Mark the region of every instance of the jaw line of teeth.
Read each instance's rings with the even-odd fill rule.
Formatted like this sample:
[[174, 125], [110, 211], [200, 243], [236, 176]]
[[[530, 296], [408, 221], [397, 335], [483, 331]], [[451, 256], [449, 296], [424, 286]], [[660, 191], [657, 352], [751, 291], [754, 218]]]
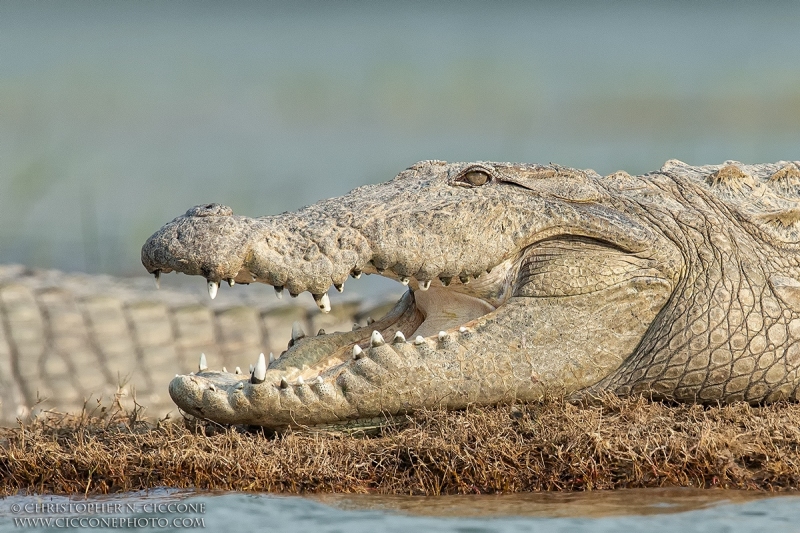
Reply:
[[[412, 341], [406, 339], [402, 332], [397, 331], [392, 340], [392, 344], [410, 342], [417, 346], [429, 343], [435, 345], [444, 343], [452, 332], [440, 332], [436, 335], [426, 338], [419, 335]], [[266, 369], [262, 370], [257, 366], [250, 365], [250, 382], [254, 385], [262, 383], [266, 377]], [[317, 305], [321, 311], [327, 313], [331, 310], [329, 297], [327, 292], [320, 295], [312, 294]], [[292, 331], [292, 343], [305, 337], [305, 333], [299, 323], [294, 323]], [[207, 284], [209, 295], [213, 300], [217, 294], [220, 283], [216, 281], [209, 280]], [[433, 283], [431, 279], [417, 280], [417, 290], [427, 291]], [[369, 345], [374, 346], [382, 344], [384, 340], [378, 331], [374, 331]], [[438, 280], [444, 288], [452, 283], [453, 277], [445, 277], [439, 276]], [[281, 298], [285, 286], [273, 286], [277, 297]], [[400, 277], [397, 281], [406, 286], [410, 284], [411, 279], [407, 277]], [[460, 275], [456, 278], [463, 284], [469, 283], [469, 278], [465, 275]], [[315, 378], [310, 378], [312, 384], [322, 383], [322, 377], [318, 374]], [[361, 277], [361, 271], [355, 269], [351, 272], [351, 276], [357, 279]], [[157, 285], [159, 285], [161, 270], [153, 272]], [[461, 335], [466, 334], [468, 330], [466, 326], [462, 325], [457, 330]], [[343, 292], [344, 282], [334, 285], [338, 292]], [[199, 368], [200, 373], [208, 369], [206, 361], [202, 361], [203, 366]], [[270, 365], [275, 359], [274, 355], [270, 352], [268, 360]], [[354, 346], [354, 359], [366, 356], [363, 353], [356, 355]], [[233, 278], [226, 278], [230, 286], [234, 285]], [[354, 324], [353, 332], [361, 328], [358, 324]], [[367, 321], [367, 327], [374, 322], [370, 317]], [[304, 382], [302, 376], [298, 376], [300, 385]], [[481, 274], [471, 276], [478, 280]], [[485, 271], [491, 274], [492, 269], [490, 268]], [[253, 281], [259, 281], [253, 274]], [[236, 374], [240, 374], [241, 370], [237, 368]], [[236, 389], [242, 389], [241, 382]], [[282, 378], [280, 382], [286, 382], [286, 378]], [[322, 331], [317, 335], [323, 335]], [[308, 367], [303, 368], [304, 372]]]
[[[250, 381], [254, 386], [262, 383], [266, 380], [267, 362], [264, 353], [260, 354], [255, 366], [251, 364], [249, 368]], [[426, 337], [419, 335], [413, 340], [413, 344], [419, 346], [425, 344], [429, 341], [433, 343], [446, 341], [453, 331], [440, 331], [436, 336]], [[330, 300], [327, 292], [317, 295], [312, 295], [318, 307], [325, 313], [330, 312]], [[296, 342], [306, 336], [299, 322], [294, 322], [292, 329], [292, 342]], [[382, 346], [385, 342], [380, 332], [375, 329], [370, 338], [370, 347]], [[213, 300], [218, 293], [220, 282], [208, 280], [207, 285], [209, 295]], [[353, 347], [353, 359], [359, 359], [366, 356], [363, 349], [356, 343]], [[392, 340], [392, 344], [409, 342], [401, 331], [397, 331]], [[209, 370], [205, 354], [201, 354], [200, 361], [198, 367], [200, 373]], [[417, 282], [419, 290], [425, 291], [430, 288], [431, 280], [422, 280]], [[442, 286], [447, 287], [452, 283], [452, 276], [438, 276]], [[281, 377], [278, 387], [286, 389], [289, 385], [286, 377]], [[312, 384], [319, 384], [323, 383], [322, 375], [318, 375], [310, 380]], [[280, 299], [285, 286], [274, 286], [276, 294]], [[400, 277], [398, 281], [406, 287], [410, 282], [410, 277]], [[153, 272], [157, 286], [160, 286], [160, 269]], [[460, 283], [465, 284], [469, 282], [469, 278], [466, 274], [458, 276]], [[357, 279], [361, 276], [362, 271], [354, 269], [350, 275]], [[466, 334], [469, 330], [465, 325], [457, 328], [459, 333]], [[302, 376], [298, 376], [296, 385], [305, 385], [305, 380]], [[344, 283], [334, 284], [339, 293], [343, 291]], [[233, 278], [226, 278], [227, 283], [232, 287], [235, 283]], [[275, 360], [274, 355], [270, 352], [268, 360], [270, 364]], [[243, 387], [243, 382], [239, 382], [234, 387], [240, 391]], [[374, 322], [370, 316], [367, 320], [367, 328]], [[208, 388], [213, 391], [217, 390], [212, 382]], [[358, 324], [354, 324], [353, 331], [361, 329]], [[236, 367], [235, 374], [241, 374], [240, 368]], [[473, 275], [473, 279], [478, 279], [479, 275]], [[321, 330], [318, 335], [323, 335], [325, 331]], [[486, 269], [489, 274], [492, 269]], [[227, 371], [223, 366], [223, 373]], [[193, 372], [188, 376], [194, 376]]]
[[[326, 314], [331, 311], [331, 305], [329, 296], [327, 292], [312, 295], [316, 304], [321, 311]], [[207, 280], [207, 288], [209, 296], [212, 300], [216, 298], [220, 285], [220, 281], [211, 280]], [[431, 282], [430, 278], [425, 280], [418, 280], [417, 285], [420, 291], [426, 291], [430, 288]], [[438, 277], [443, 287], [448, 287], [455, 276], [440, 276]], [[282, 299], [285, 285], [275, 285], [273, 287], [277, 298]], [[470, 274], [463, 273], [457, 276], [461, 283], [465, 285], [470, 282]], [[161, 269], [156, 269], [153, 273], [155, 280], [156, 287], [160, 290], [160, 285]], [[397, 280], [404, 286], [408, 286], [411, 280], [409, 276], [399, 276]], [[358, 279], [362, 276], [362, 271], [358, 269], [353, 269], [350, 274], [354, 279]], [[332, 284], [340, 294], [344, 291], [344, 282]], [[235, 285], [235, 280], [233, 277], [225, 278], [225, 280], [231, 288]], [[471, 275], [472, 279], [479, 279], [483, 272]], [[376, 269], [377, 273], [381, 274], [386, 269]], [[485, 272], [490, 273], [493, 268], [487, 268]], [[295, 297], [299, 294], [292, 293], [290, 296]], [[256, 281], [255, 275], [252, 280]]]
[[[255, 365], [249, 364], [250, 384], [255, 385], [264, 383], [266, 379], [266, 373], [268, 368], [267, 359], [264, 353], [260, 353]], [[414, 340], [413, 344], [419, 346], [435, 339], [442, 342], [448, 339], [451, 333], [447, 331], [441, 331], [434, 337], [425, 338], [419, 334]], [[385, 344], [385, 340], [379, 331], [373, 330], [370, 339], [370, 347], [375, 348]], [[354, 344], [352, 350], [352, 359], [357, 360], [367, 356], [359, 344]], [[206, 355], [201, 353], [198, 367], [200, 372], [205, 372], [209, 370]], [[392, 340], [392, 344], [407, 343], [406, 337], [401, 331], [397, 331]], [[284, 389], [292, 385], [285, 376], [281, 376], [280, 381], [276, 386]], [[323, 379], [320, 374], [310, 380], [310, 384], [323, 384]], [[295, 385], [299, 386], [306, 384], [305, 378], [298, 376]], [[471, 330], [465, 326], [460, 326], [457, 331], [463, 335]], [[240, 381], [233, 387], [237, 390], [242, 390], [244, 381]], [[209, 381], [207, 388], [213, 391], [217, 390], [215, 385]], [[237, 365], [233, 375], [241, 375], [241, 369]], [[274, 356], [271, 352], [268, 359], [269, 363], [274, 362]], [[198, 383], [194, 377], [194, 373], [189, 373], [195, 383]], [[227, 373], [226, 367], [222, 367], [223, 373]], [[179, 373], [174, 376], [179, 378]]]

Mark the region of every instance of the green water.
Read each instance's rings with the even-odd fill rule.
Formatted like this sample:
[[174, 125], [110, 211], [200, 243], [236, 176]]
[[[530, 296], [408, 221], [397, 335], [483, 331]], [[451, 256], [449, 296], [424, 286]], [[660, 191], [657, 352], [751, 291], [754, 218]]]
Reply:
[[420, 159], [553, 162], [605, 172], [654, 170], [671, 157], [698, 164], [735, 159], [750, 162], [800, 159], [800, 3], [517, 2], [305, 2], [28, 2], [0, 1], [0, 261], [91, 272], [142, 273], [138, 248], [153, 231], [194, 204], [216, 200], [250, 216], [277, 213], [345, 192], [363, 183], [384, 181]]

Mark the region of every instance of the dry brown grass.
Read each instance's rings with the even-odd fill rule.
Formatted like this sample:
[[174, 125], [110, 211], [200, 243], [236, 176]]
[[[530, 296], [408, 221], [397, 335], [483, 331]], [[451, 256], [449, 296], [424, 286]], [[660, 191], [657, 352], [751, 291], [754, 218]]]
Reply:
[[669, 406], [640, 399], [607, 398], [597, 406], [581, 407], [555, 400], [512, 406], [471, 409], [460, 412], [428, 411], [419, 413], [404, 426], [385, 430], [382, 435], [370, 437], [292, 432], [273, 436], [205, 426], [188, 427], [182, 423], [160, 423], [155, 427], [136, 420], [136, 414], [53, 418], [0, 430], [0, 475], [3, 495], [21, 491], [44, 493], [105, 493], [163, 486], [254, 491], [301, 492], [370, 492], [404, 494], [490, 493], [547, 490], [574, 490], [672, 486], [721, 487], [748, 489], [783, 490], [800, 488], [800, 405], [788, 403], [756, 408], [743, 404], [719, 407]]

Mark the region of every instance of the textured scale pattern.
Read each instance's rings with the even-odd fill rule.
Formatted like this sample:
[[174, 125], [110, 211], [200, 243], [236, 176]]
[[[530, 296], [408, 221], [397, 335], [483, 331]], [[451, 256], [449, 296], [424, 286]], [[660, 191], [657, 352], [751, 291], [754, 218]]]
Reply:
[[[682, 248], [693, 251], [683, 283], [676, 290], [673, 301], [654, 324], [640, 348], [613, 374], [592, 389], [597, 390], [608, 388], [620, 394], [642, 393], [687, 402], [775, 401], [781, 399], [800, 400], [800, 294], [795, 287], [800, 285], [800, 235], [797, 215], [800, 210], [800, 171], [797, 162], [768, 165], [744, 165], [732, 161], [718, 166], [693, 167], [671, 160], [662, 169], [666, 174], [704, 184], [709, 195], [701, 196], [677, 183], [673, 194], [686, 202], [667, 212], [662, 225]], [[682, 205], [692, 205], [696, 209], [686, 210]]]
[[[0, 307], [8, 364], [0, 367], [0, 379], [13, 374], [26, 406], [38, 390], [73, 406], [92, 388], [112, 386], [118, 368], [135, 374], [137, 386], [158, 401], [160, 377], [171, 369], [185, 372], [202, 348], [215, 368], [177, 376], [169, 384], [170, 397], [186, 412], [221, 423], [254, 424], [270, 427], [358, 424], [422, 407], [462, 408], [467, 405], [538, 399], [546, 389], [563, 390], [575, 399], [606, 391], [688, 402], [767, 402], [800, 397], [800, 164], [794, 161], [751, 166], [733, 161], [697, 168], [673, 159], [656, 172], [634, 177], [622, 171], [603, 177], [592, 171], [537, 164], [419, 162], [384, 184], [366, 186], [292, 213], [256, 218], [234, 215], [230, 208], [213, 203], [195, 207], [158, 230], [142, 247], [144, 268], [156, 276], [174, 271], [203, 277], [213, 299], [221, 282], [266, 283], [295, 295], [308, 291], [325, 315], [305, 315], [313, 330], [335, 315], [327, 334], [307, 335], [295, 328], [289, 348], [272, 360], [258, 359], [251, 376], [217, 369], [245, 351], [256, 353], [273, 342], [272, 325], [280, 313], [255, 307], [206, 308], [187, 303], [24, 285], [15, 280], [0, 286]], [[329, 309], [328, 290], [365, 272], [401, 281], [409, 290], [383, 319], [351, 330], [353, 312]]]
[[340, 306], [335, 315], [322, 315], [295, 302], [257, 306], [244, 302], [211, 306], [205, 294], [173, 289], [156, 290], [150, 279], [130, 280], [46, 271], [30, 271], [18, 266], [0, 266], [0, 422], [12, 422], [15, 418], [48, 409], [64, 412], [79, 412], [87, 399], [87, 409], [95, 408], [95, 399], [104, 398], [103, 405], [107, 407], [119, 392], [122, 404], [132, 408], [134, 393], [137, 402], [147, 408], [145, 415], [154, 418], [177, 412], [166, 387], [176, 372], [196, 371], [200, 353], [204, 352], [213, 364], [233, 368], [254, 359], [259, 352], [280, 352], [285, 350], [293, 322], [299, 321], [308, 330], [346, 328], [381, 310], [365, 309], [356, 301]]
[[[268, 425], [339, 424], [436, 405], [452, 408], [539, 397], [546, 388], [562, 389], [576, 399], [607, 391], [689, 402], [761, 402], [800, 398], [800, 168], [799, 162], [749, 165], [733, 161], [698, 168], [671, 159], [659, 171], [636, 177], [621, 171], [604, 177], [592, 171], [537, 164], [420, 162], [385, 184], [368, 186], [293, 213], [256, 219], [227, 215], [199, 218], [190, 212], [162, 228], [143, 246], [142, 260], [149, 272], [176, 270], [213, 279], [237, 276], [321, 295], [349, 273], [370, 272], [400, 280], [410, 287], [403, 326], [389, 322], [375, 324], [375, 331], [401, 330], [410, 340], [386, 346], [368, 345], [369, 331], [302, 342], [266, 370], [263, 380], [247, 384], [220, 372], [177, 378], [171, 383], [171, 396], [189, 412], [221, 422]], [[433, 282], [434, 296], [421, 296]], [[355, 343], [354, 358], [345, 357]]]

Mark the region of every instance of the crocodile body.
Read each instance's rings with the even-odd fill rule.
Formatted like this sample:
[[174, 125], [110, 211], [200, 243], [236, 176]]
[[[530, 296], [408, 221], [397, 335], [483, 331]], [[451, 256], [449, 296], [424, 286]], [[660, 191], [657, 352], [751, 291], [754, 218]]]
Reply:
[[736, 163], [696, 167], [672, 160], [658, 171], [636, 177], [620, 171], [609, 176], [551, 165], [492, 163], [449, 164], [435, 160], [418, 163], [385, 184], [361, 187], [342, 197], [323, 201], [297, 212], [259, 218], [243, 217], [218, 204], [197, 206], [160, 229], [142, 248], [143, 265], [153, 274], [177, 271], [205, 277], [213, 298], [221, 281], [270, 284], [295, 295], [309, 291], [322, 312], [331, 309], [327, 292], [332, 285], [341, 290], [347, 277], [371, 272], [398, 280], [410, 288], [390, 314], [374, 324], [354, 331], [309, 337], [296, 334], [291, 347], [272, 361], [258, 360], [249, 376], [209, 370], [176, 377], [170, 384], [171, 396], [184, 411], [219, 422], [273, 427], [357, 423], [422, 407], [451, 408], [537, 398], [553, 387], [577, 398], [606, 391], [622, 395], [637, 394], [684, 402], [764, 402], [798, 398], [800, 358], [800, 166], [792, 162], [758, 165]]
[[212, 303], [203, 292], [172, 284], [159, 291], [148, 278], [127, 278], [33, 270], [17, 265], [0, 265], [0, 422], [7, 424], [44, 410], [79, 413], [85, 402], [88, 409], [96, 408], [98, 398], [106, 408], [116, 399], [130, 409], [135, 401], [146, 408], [143, 414], [154, 419], [177, 411], [167, 392], [168, 384], [177, 372], [196, 371], [199, 354], [205, 353], [210, 361], [234, 368], [247, 353], [251, 357], [285, 348], [295, 321], [308, 329], [351, 327], [353, 323], [380, 312], [381, 306], [351, 299], [340, 306], [335, 314], [321, 315], [295, 301], [283, 303], [263, 298], [252, 298], [253, 292], [230, 291]]

